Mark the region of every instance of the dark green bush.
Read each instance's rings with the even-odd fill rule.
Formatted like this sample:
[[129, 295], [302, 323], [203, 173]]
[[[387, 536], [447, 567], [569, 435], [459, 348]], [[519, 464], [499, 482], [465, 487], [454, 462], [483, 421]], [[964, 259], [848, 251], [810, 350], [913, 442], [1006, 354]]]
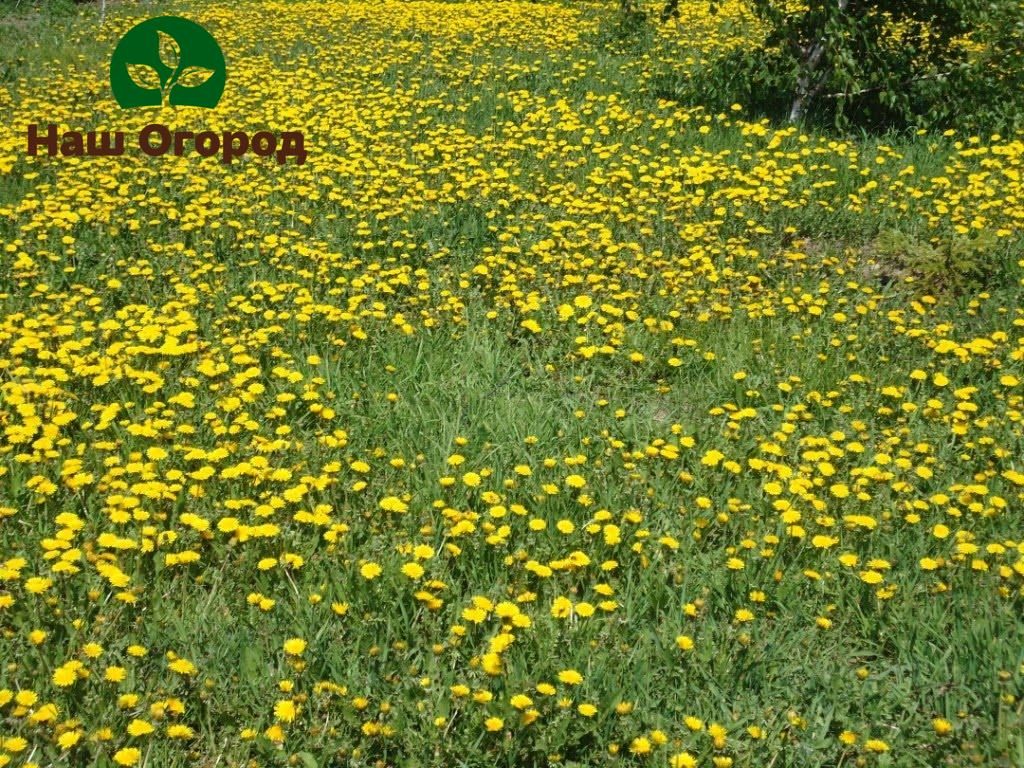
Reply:
[[657, 95], [723, 109], [733, 103], [742, 103], [748, 112], [776, 119], [834, 125], [841, 129], [859, 128], [882, 133], [893, 129], [954, 127], [979, 132], [1009, 131], [1024, 124], [1024, 11], [1018, 0], [926, 0], [910, 3], [899, 0], [809, 0], [806, 10], [790, 10], [781, 0], [746, 0], [751, 10], [768, 29], [763, 41], [717, 58], [690, 78], [654, 77]]
[[886, 229], [881, 231], [868, 250], [876, 265], [879, 279], [884, 283], [910, 284], [915, 292], [964, 294], [985, 290], [998, 290], [1012, 287], [1019, 278], [1016, 260], [1001, 243], [994, 233], [984, 230], [968, 234], [957, 234], [926, 241], [897, 229]]

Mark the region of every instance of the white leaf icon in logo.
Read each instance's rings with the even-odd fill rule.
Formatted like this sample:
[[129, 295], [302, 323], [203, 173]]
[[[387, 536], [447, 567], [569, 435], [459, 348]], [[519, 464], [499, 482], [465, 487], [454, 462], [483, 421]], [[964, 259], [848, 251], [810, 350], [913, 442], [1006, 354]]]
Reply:
[[202, 85], [214, 74], [214, 70], [196, 66], [191, 67], [186, 67], [179, 76], [176, 82], [176, 86], [189, 87], [196, 87]]
[[159, 42], [159, 56], [162, 63], [167, 67], [173, 71], [177, 69], [179, 64], [179, 47], [176, 41], [169, 35], [158, 30]]
[[148, 90], [161, 88], [160, 76], [156, 69], [146, 64], [127, 64], [128, 73], [133, 82], [140, 87]]

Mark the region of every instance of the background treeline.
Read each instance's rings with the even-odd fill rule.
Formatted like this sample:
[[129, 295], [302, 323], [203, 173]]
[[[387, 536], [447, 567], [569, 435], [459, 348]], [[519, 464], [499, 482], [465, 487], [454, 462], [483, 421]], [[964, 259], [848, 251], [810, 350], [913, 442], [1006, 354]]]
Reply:
[[[1016, 0], [808, 0], [802, 3], [778, 0], [742, 0], [742, 5], [765, 30], [761, 42], [734, 49], [713, 60], [701, 75], [681, 85], [678, 97], [719, 109], [738, 102], [752, 112], [782, 120], [878, 130], [951, 127], [980, 132], [1007, 131], [1024, 126], [1024, 4]], [[679, 0], [666, 0], [662, 6], [644, 8], [634, 0], [621, 0], [615, 25], [622, 36], [639, 36], [647, 25], [666, 23], [679, 16]], [[717, 10], [718, 0], [710, 0], [711, 9]]]

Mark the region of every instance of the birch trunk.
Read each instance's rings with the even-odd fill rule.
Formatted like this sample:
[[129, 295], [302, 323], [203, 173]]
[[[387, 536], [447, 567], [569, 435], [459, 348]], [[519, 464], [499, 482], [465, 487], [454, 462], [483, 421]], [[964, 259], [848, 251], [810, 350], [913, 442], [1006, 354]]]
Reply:
[[[797, 122], [802, 119], [810, 103], [823, 90], [824, 82], [818, 71], [825, 53], [826, 47], [824, 39], [819, 39], [813, 45], [806, 49], [803, 66], [797, 84], [796, 92], [792, 101], [789, 116], [789, 122]], [[849, 0], [838, 0], [838, 7], [840, 14], [847, 8]]]

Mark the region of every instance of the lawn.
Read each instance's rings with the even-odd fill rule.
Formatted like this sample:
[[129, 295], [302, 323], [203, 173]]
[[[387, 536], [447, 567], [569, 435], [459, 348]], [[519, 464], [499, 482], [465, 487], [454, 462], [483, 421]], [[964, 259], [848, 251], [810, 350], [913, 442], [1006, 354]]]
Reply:
[[[702, 2], [683, 0], [680, 20], [637, 30], [621, 25], [610, 2], [153, 0], [77, 6], [0, 2], [0, 767], [21, 766], [528, 768], [535, 766], [1024, 766], [1024, 134], [843, 136], [764, 121], [739, 104], [721, 114], [683, 97], [713, 58], [759, 34], [734, 0], [713, 17]], [[223, 48], [228, 78], [219, 106], [120, 109], [109, 88], [109, 61], [120, 38], [138, 22], [170, 13], [200, 22]], [[154, 122], [178, 131], [302, 132], [308, 158], [165, 156], [28, 156], [29, 125], [135, 134]]]

